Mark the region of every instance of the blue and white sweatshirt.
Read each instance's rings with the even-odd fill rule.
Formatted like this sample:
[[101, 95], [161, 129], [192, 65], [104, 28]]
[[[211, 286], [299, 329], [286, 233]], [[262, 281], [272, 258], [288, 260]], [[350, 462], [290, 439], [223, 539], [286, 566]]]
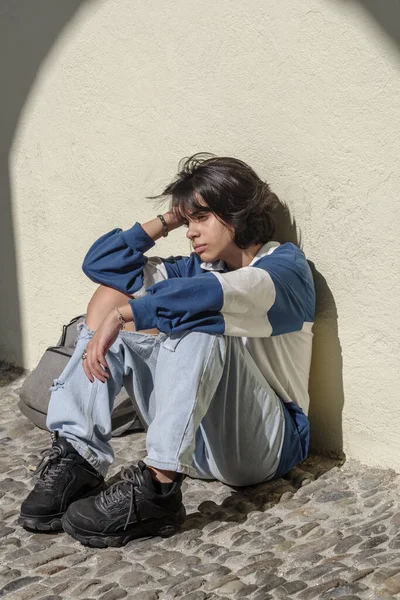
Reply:
[[145, 252], [154, 246], [154, 242], [137, 222], [130, 230], [115, 229], [99, 238], [90, 249], [83, 263], [84, 273], [95, 282], [107, 285], [132, 296], [134, 300], [130, 301], [136, 330], [155, 328], [166, 333], [188, 330], [242, 337], [249, 351], [267, 381], [285, 403], [294, 402], [307, 415], [309, 406], [308, 385], [312, 344], [312, 330], [315, 308], [315, 293], [311, 271], [303, 252], [296, 246], [290, 243], [269, 242], [262, 247], [249, 266], [229, 272], [224, 262], [204, 263], [195, 252], [188, 257], [173, 257], [165, 259], [145, 256]]

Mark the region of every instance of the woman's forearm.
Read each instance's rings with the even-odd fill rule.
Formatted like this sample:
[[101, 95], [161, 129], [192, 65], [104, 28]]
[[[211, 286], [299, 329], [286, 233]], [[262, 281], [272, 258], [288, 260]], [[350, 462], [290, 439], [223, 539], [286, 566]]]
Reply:
[[[163, 227], [162, 220], [158, 217], [156, 217], [151, 220], [143, 224], [142, 223], [142, 227], [149, 236], [155, 241], [156, 241], [162, 237], [164, 232]], [[165, 213], [164, 212], [163, 216], [168, 228], [169, 232], [183, 224], [180, 222], [172, 211], [169, 211]]]

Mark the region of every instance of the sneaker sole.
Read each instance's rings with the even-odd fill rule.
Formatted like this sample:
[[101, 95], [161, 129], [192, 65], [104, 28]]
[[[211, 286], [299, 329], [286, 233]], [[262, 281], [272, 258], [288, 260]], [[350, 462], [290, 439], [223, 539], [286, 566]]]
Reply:
[[118, 547], [124, 546], [130, 541], [141, 538], [149, 538], [159, 536], [166, 538], [171, 536], [178, 532], [185, 519], [186, 513], [183, 505], [177, 514], [163, 518], [142, 523], [134, 529], [125, 531], [120, 534], [113, 533], [107, 534], [92, 533], [75, 527], [68, 519], [67, 515], [62, 516], [62, 525], [65, 532], [81, 543], [86, 546], [97, 548]]
[[[18, 525], [31, 532], [42, 533], [60, 532], [63, 531], [62, 518], [66, 511], [64, 512], [48, 516], [37, 516], [20, 514], [18, 521]], [[79, 498], [83, 498], [98, 494], [98, 493], [107, 488], [105, 481]]]
[[44, 517], [43, 520], [31, 516], [27, 516], [21, 515], [18, 519], [18, 524], [28, 531], [35, 532], [47, 533], [53, 532], [62, 531], [62, 527], [61, 518], [64, 513], [60, 513], [59, 515], [48, 517], [45, 521]]

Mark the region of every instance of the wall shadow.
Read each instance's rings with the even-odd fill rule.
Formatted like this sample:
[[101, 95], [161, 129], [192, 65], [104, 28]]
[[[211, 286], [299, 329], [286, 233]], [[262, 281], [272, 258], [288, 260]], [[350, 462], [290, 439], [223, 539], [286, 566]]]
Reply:
[[[313, 351], [310, 375], [309, 389], [310, 395], [310, 409], [309, 414], [311, 433], [310, 448], [313, 452], [342, 457], [343, 451], [342, 416], [344, 401], [342, 357], [341, 347], [338, 332], [338, 317], [334, 297], [325, 279], [312, 261], [308, 260], [313, 274], [316, 293], [316, 313], [313, 331]], [[301, 248], [301, 233], [287, 206], [276, 197], [273, 209], [276, 231], [274, 238], [281, 243], [292, 242]]]
[[[393, 0], [392, 1], [388, 0], [386, 2], [377, 0], [351, 0], [352, 2], [357, 1], [373, 18], [400, 49], [400, 2]], [[347, 2], [350, 0], [339, 0], [342, 2]]]
[[310, 402], [309, 416], [311, 427], [311, 435], [310, 446], [311, 450], [327, 453], [337, 456], [342, 456], [343, 450], [342, 415], [344, 403], [343, 372], [342, 352], [338, 332], [338, 317], [334, 297], [324, 277], [317, 269], [314, 263], [308, 261], [312, 270], [316, 293], [316, 313], [313, 331], [313, 350], [309, 384]]
[[23, 352], [20, 303], [18, 289], [18, 280], [16, 254], [16, 243], [13, 224], [12, 193], [9, 170], [9, 156], [20, 115], [39, 68], [61, 31], [75, 13], [84, 0], [68, 0], [68, 2], [56, 2], [52, 0], [4, 0], [0, 5], [0, 84], [2, 91], [0, 98], [0, 183], [1, 205], [0, 236], [0, 361], [17, 365], [23, 365]]

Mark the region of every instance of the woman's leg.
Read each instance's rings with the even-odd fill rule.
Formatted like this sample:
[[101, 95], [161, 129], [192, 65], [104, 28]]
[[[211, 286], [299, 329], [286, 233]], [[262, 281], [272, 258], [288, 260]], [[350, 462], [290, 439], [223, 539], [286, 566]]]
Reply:
[[[161, 341], [157, 359], [154, 383], [154, 393], [147, 396], [151, 403], [144, 403], [139, 389], [135, 394], [140, 410], [149, 426], [147, 434], [147, 456], [144, 462], [157, 469], [166, 469], [204, 478], [215, 478], [233, 485], [250, 485], [273, 477], [277, 472], [284, 443], [286, 415], [281, 402], [264, 378], [245, 347], [241, 338], [218, 336], [194, 332], [185, 332], [164, 337]], [[129, 347], [129, 333], [126, 342]]]
[[216, 390], [224, 369], [224, 337], [198, 333], [189, 333], [156, 336], [133, 332], [121, 332], [107, 354], [110, 376], [106, 382], [102, 383], [96, 379], [92, 384], [84, 373], [81, 356], [93, 333], [84, 325], [78, 338], [75, 351], [65, 370], [55, 383], [49, 406], [47, 425], [51, 431], [58, 431], [60, 436], [66, 438], [85, 459], [104, 476], [113, 460], [113, 452], [110, 444], [111, 432], [111, 414], [115, 396], [119, 391], [123, 382], [128, 393], [133, 397], [142, 421], [148, 425], [148, 465], [157, 470], [182, 472], [195, 476], [200, 474], [192, 464], [195, 445], [195, 434]]
[[[54, 382], [47, 417], [47, 428], [51, 431], [56, 431], [62, 437], [66, 438], [83, 457], [98, 471], [105, 476], [114, 456], [110, 441], [112, 432], [111, 417], [115, 396], [119, 393], [125, 376], [128, 376], [132, 389], [132, 380], [136, 380], [133, 388], [140, 397], [142, 405], [151, 405], [151, 396], [153, 392], [153, 379], [159, 340], [157, 336], [140, 333], [121, 332], [107, 354], [110, 376], [104, 384], [95, 378], [93, 383], [87, 378], [82, 365], [82, 354], [94, 332], [82, 324], [74, 353], [60, 377]], [[132, 340], [128, 350], [123, 340], [128, 334]]]
[[153, 336], [139, 333], [121, 332], [108, 354], [111, 376], [104, 385], [97, 380], [91, 385], [82, 368], [81, 354], [92, 334], [87, 328], [83, 327], [74, 355], [55, 387], [49, 408], [48, 427], [60, 431], [93, 466], [104, 474], [114, 457], [109, 443], [111, 435], [111, 414], [114, 398], [123, 382], [128, 392], [135, 399], [139, 414], [149, 427], [147, 435], [147, 464], [155, 469], [185, 473], [194, 477], [214, 478], [236, 485], [246, 485], [272, 478], [277, 471], [284, 442], [286, 415], [281, 402], [261, 374], [240, 338], [217, 336], [195, 332]]
[[[253, 485], [285, 474], [296, 464], [305, 458], [307, 443], [303, 443], [304, 438], [308, 440], [308, 420], [298, 407], [288, 410], [265, 379], [244, 344], [242, 339], [225, 336], [225, 367], [217, 389], [208, 410], [201, 423], [198, 431], [195, 458], [197, 468], [210, 473], [213, 477], [230, 485], [239, 486]], [[293, 413], [297, 414], [298, 422], [303, 427], [302, 438], [297, 430]]]
[[[240, 339], [194, 332], [153, 336], [127, 332], [121, 332], [107, 355], [111, 375], [106, 383], [82, 381], [78, 362], [53, 394], [54, 416], [58, 407], [60, 432], [103, 475], [109, 463], [110, 414], [115, 390], [125, 375], [142, 416], [148, 424], [146, 462], [149, 468], [209, 478], [215, 478], [232, 485], [241, 486], [254, 484], [273, 477], [277, 472], [285, 443], [285, 416], [281, 403], [260, 373]], [[157, 485], [143, 462], [124, 471], [120, 482], [94, 498], [81, 499], [70, 505], [62, 520], [64, 530], [83, 543], [101, 546], [126, 544], [130, 539], [151, 535], [169, 535], [177, 530], [185, 515], [180, 487], [182, 476], [177, 475], [172, 483]], [[91, 332], [83, 327], [77, 348]], [[89, 409], [84, 401], [90, 393]]]
[[[47, 416], [47, 426], [50, 431], [56, 431], [71, 442], [74, 447], [104, 476], [113, 460], [113, 451], [109, 443], [111, 436], [111, 415], [114, 399], [122, 387], [124, 372], [123, 350], [120, 344], [114, 344], [110, 351], [109, 361], [111, 376], [105, 385], [96, 379], [92, 384], [87, 378], [82, 367], [82, 354], [97, 327], [108, 313], [116, 306], [121, 306], [128, 302], [129, 296], [109, 287], [101, 285], [96, 291], [89, 303], [87, 310], [86, 325], [82, 326], [76, 344], [75, 351], [63, 372], [54, 383]], [[145, 340], [145, 345], [153, 347], [155, 336], [146, 334], [130, 334], [140, 341]], [[150, 332], [157, 333], [157, 329]]]

